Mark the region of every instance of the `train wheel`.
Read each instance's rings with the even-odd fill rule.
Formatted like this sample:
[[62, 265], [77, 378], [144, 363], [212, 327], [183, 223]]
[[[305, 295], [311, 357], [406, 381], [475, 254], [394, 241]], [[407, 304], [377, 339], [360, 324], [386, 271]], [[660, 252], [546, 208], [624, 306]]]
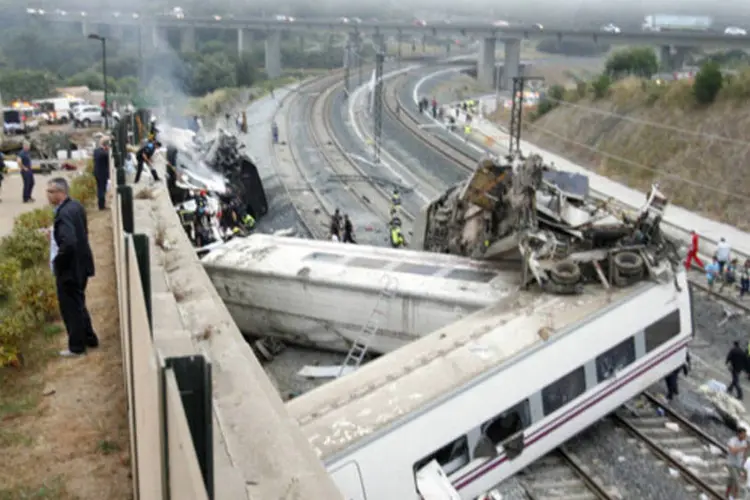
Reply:
[[614, 257], [614, 263], [618, 272], [624, 276], [635, 276], [643, 273], [643, 259], [639, 254], [628, 251], [618, 253]]
[[581, 277], [581, 272], [578, 264], [572, 261], [563, 261], [555, 264], [550, 273], [552, 280], [559, 284], [565, 285], [577, 283]]

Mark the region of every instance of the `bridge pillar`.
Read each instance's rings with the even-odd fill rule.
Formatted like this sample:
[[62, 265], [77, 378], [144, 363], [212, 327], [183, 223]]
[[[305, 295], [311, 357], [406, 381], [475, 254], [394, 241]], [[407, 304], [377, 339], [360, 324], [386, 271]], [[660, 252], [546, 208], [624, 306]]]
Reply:
[[90, 29], [90, 25], [87, 19], [85, 19], [81, 21], [82, 36], [87, 37], [91, 33]]
[[152, 24], [151, 29], [151, 44], [155, 50], [164, 50], [168, 47], [167, 32], [166, 28], [162, 28]]
[[180, 51], [184, 53], [195, 52], [196, 50], [196, 31], [194, 27], [189, 26], [184, 28], [180, 30]]
[[477, 78], [478, 82], [486, 87], [490, 88], [494, 87], [494, 78], [495, 58], [496, 40], [493, 36], [489, 38], [485, 38], [480, 41], [480, 48], [477, 66]]
[[689, 48], [683, 47], [675, 47], [667, 45], [659, 47], [659, 62], [661, 71], [671, 72], [681, 70], [685, 62], [686, 57], [689, 51]]
[[305, 39], [303, 35], [299, 35], [298, 38], [298, 49], [300, 53], [304, 53], [305, 47]]
[[238, 28], [237, 31], [237, 46], [238, 54], [241, 58], [244, 53], [252, 52], [252, 44], [254, 39], [253, 32], [248, 29]]
[[513, 83], [513, 78], [520, 76], [521, 64], [521, 40], [515, 39], [513, 40], [507, 40], [504, 42], [505, 50], [502, 77], [502, 88], [507, 90], [512, 89]]
[[268, 78], [271, 79], [279, 78], [281, 75], [282, 66], [281, 55], [281, 31], [270, 31], [265, 42], [265, 67]]
[[378, 52], [385, 52], [386, 47], [385, 46], [385, 39], [384, 35], [378, 33], [373, 35], [372, 38], [373, 45], [377, 53]]
[[[115, 39], [122, 40], [124, 37], [125, 27], [121, 24], [111, 24], [107, 26], [107, 31], [109, 36]], [[105, 25], [100, 25], [103, 26]]]

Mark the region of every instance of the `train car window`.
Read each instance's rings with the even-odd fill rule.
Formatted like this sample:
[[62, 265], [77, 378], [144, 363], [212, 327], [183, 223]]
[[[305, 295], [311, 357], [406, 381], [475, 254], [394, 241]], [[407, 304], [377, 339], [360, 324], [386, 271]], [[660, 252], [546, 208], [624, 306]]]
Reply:
[[680, 314], [680, 310], [675, 310], [649, 326], [644, 331], [645, 335], [646, 353], [651, 352], [678, 335], [681, 331]]
[[388, 261], [377, 259], [373, 259], [362, 257], [356, 257], [348, 262], [347, 267], [353, 267], [369, 269], [373, 269], [382, 270], [391, 263]]
[[567, 404], [585, 392], [586, 388], [585, 369], [581, 366], [546, 387], [542, 391], [542, 399], [543, 409], [545, 416], [550, 414]]
[[530, 424], [530, 407], [528, 399], [524, 400], [482, 424], [481, 428], [484, 435], [488, 437], [493, 444], [499, 445], [510, 437], [527, 428]]
[[451, 474], [465, 465], [469, 463], [469, 453], [467, 436], [463, 435], [455, 440], [447, 444], [441, 448], [416, 462], [413, 467], [413, 472], [415, 473], [433, 460], [436, 460], [441, 466], [446, 474]]
[[344, 257], [340, 255], [322, 252], [314, 252], [306, 256], [305, 256], [303, 260], [310, 260], [326, 262], [337, 262], [343, 260]]
[[468, 281], [484, 283], [488, 283], [494, 279], [497, 275], [496, 273], [485, 271], [479, 271], [471, 269], [465, 269], [457, 268], [450, 271], [444, 278], [464, 281]]
[[635, 361], [635, 340], [633, 336], [629, 338], [600, 355], [596, 359], [597, 381], [601, 382], [614, 376], [616, 372], [626, 367]]
[[440, 268], [435, 266], [408, 263], [404, 263], [397, 266], [394, 270], [397, 272], [430, 276], [437, 274], [440, 270]]

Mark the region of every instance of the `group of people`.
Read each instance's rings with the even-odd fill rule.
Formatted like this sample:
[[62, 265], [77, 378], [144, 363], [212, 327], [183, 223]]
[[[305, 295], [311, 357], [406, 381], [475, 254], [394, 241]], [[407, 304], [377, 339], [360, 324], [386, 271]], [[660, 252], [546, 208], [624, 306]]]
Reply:
[[356, 244], [353, 232], [353, 225], [347, 213], [342, 217], [338, 208], [336, 208], [334, 213], [331, 217], [330, 228], [330, 237], [331, 241]]
[[710, 263], [705, 266], [699, 255], [699, 236], [696, 231], [692, 231], [690, 244], [684, 266], [689, 270], [694, 264], [705, 272], [708, 287], [712, 289], [718, 284], [720, 293], [728, 285], [733, 286], [740, 285], [739, 296], [742, 297], [750, 291], [750, 259], [746, 259], [741, 266], [737, 258], [732, 258], [732, 248], [725, 238], [721, 238]]

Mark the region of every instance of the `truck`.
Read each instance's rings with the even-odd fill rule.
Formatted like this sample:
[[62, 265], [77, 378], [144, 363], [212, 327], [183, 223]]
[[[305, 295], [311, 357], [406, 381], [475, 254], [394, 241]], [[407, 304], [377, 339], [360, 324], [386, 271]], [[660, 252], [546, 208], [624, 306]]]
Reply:
[[708, 16], [672, 15], [665, 14], [645, 15], [641, 30], [651, 32], [674, 31], [695, 31], [702, 32], [709, 31], [713, 25], [713, 19]]

